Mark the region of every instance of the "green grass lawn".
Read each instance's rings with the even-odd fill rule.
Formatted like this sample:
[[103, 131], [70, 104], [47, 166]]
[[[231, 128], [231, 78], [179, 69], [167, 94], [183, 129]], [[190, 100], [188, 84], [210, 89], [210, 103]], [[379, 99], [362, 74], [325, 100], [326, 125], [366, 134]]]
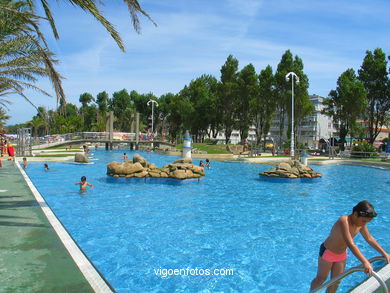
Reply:
[[[198, 150], [207, 152], [209, 154], [229, 154], [231, 153], [226, 150], [226, 145], [222, 144], [217, 144], [199, 143], [193, 143], [192, 146], [194, 148], [198, 149]], [[183, 145], [181, 144], [176, 146], [177, 149], [181, 150]]]
[[74, 154], [38, 154], [40, 155], [30, 156], [31, 157], [61, 157], [74, 156]]

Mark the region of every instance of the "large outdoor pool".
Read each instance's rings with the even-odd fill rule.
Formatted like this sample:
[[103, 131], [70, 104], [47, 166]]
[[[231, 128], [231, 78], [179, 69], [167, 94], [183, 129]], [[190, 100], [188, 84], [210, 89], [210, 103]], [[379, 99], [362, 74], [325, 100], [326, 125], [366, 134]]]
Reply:
[[[316, 274], [319, 245], [325, 240], [334, 222], [342, 215], [350, 213], [353, 206], [361, 200], [369, 200], [375, 207], [379, 215], [367, 226], [385, 250], [390, 251], [390, 171], [358, 166], [311, 166], [316, 170], [323, 173], [323, 178], [311, 180], [271, 181], [260, 178], [259, 172], [267, 170], [272, 166], [229, 162], [211, 162], [211, 168], [203, 179], [179, 183], [175, 181], [154, 179], [114, 178], [106, 176], [106, 164], [114, 160], [122, 161], [123, 150], [113, 151], [98, 150], [94, 154], [96, 164], [80, 165], [65, 163], [49, 163], [50, 171], [45, 173], [43, 163], [29, 163], [27, 172], [31, 179], [56, 215], [98, 269], [118, 292], [308, 292], [311, 280]], [[172, 162], [178, 158], [150, 153], [139, 153], [150, 162], [160, 167], [164, 164]], [[340, 292], [344, 292], [365, 278], [363, 273], [356, 273], [342, 280]], [[93, 186], [86, 194], [79, 194], [76, 183], [84, 174]], [[378, 255], [359, 235], [355, 240], [367, 258]], [[182, 269], [182, 275], [161, 276], [168, 269]], [[347, 268], [359, 264], [355, 257], [350, 253]], [[213, 275], [214, 269], [219, 269], [220, 275]], [[135, 152], [126, 151], [130, 159]], [[200, 160], [194, 159], [194, 163], [198, 164]]]

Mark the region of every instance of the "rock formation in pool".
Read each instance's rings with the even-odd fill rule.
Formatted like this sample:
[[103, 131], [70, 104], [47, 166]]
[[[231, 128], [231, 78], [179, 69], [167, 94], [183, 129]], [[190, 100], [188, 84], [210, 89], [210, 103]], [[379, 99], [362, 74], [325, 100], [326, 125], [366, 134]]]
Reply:
[[303, 164], [296, 160], [291, 160], [293, 161], [279, 163], [279, 164], [271, 169], [271, 170], [259, 173], [260, 175], [270, 177], [274, 177], [289, 178], [293, 179], [298, 178], [311, 178], [322, 177], [321, 173], [315, 171], [309, 167]]
[[138, 154], [135, 154], [132, 161], [128, 160], [123, 163], [113, 161], [107, 165], [107, 174], [114, 177], [136, 177], [140, 178], [147, 177], [152, 177], [173, 178], [180, 179], [197, 178], [201, 177], [205, 175], [204, 168], [193, 164], [191, 159], [181, 159], [177, 160], [170, 164], [165, 165], [161, 168], [158, 168], [155, 164], [151, 164], [144, 158]]

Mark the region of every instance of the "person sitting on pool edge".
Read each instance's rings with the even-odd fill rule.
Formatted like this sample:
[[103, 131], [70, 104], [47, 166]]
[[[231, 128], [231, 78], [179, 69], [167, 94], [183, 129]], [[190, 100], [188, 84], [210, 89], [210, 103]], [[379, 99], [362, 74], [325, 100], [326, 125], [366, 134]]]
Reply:
[[81, 179], [81, 181], [75, 183], [76, 185], [80, 185], [80, 192], [86, 192], [87, 188], [87, 186], [90, 186], [92, 189], [93, 187], [94, 186], [86, 181], [86, 177], [84, 176], [82, 176]]
[[[368, 260], [364, 256], [354, 242], [353, 238], [360, 232], [368, 244], [369, 244], [382, 255], [383, 255], [388, 263], [390, 262], [390, 256], [377, 242], [370, 233], [366, 225], [368, 223], [377, 215], [373, 207], [369, 202], [364, 200], [358, 203], [353, 209], [350, 215], [341, 216], [333, 226], [329, 236], [320, 247], [318, 262], [318, 267], [317, 276], [312, 280], [310, 291], [318, 287], [327, 279], [329, 272], [331, 272], [331, 279], [344, 272], [347, 256], [347, 246], [351, 251], [362, 263], [366, 274], [372, 275], [373, 268]], [[340, 281], [328, 288], [327, 292], [336, 292]]]

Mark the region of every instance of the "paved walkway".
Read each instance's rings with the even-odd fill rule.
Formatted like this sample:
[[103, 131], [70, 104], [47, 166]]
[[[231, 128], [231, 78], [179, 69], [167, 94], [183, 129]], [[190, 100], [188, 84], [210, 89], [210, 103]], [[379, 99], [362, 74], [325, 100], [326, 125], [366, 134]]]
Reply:
[[75, 292], [94, 292], [72, 259], [43, 213], [21, 174], [11, 161], [2, 160], [3, 166], [0, 171], [0, 292]]

